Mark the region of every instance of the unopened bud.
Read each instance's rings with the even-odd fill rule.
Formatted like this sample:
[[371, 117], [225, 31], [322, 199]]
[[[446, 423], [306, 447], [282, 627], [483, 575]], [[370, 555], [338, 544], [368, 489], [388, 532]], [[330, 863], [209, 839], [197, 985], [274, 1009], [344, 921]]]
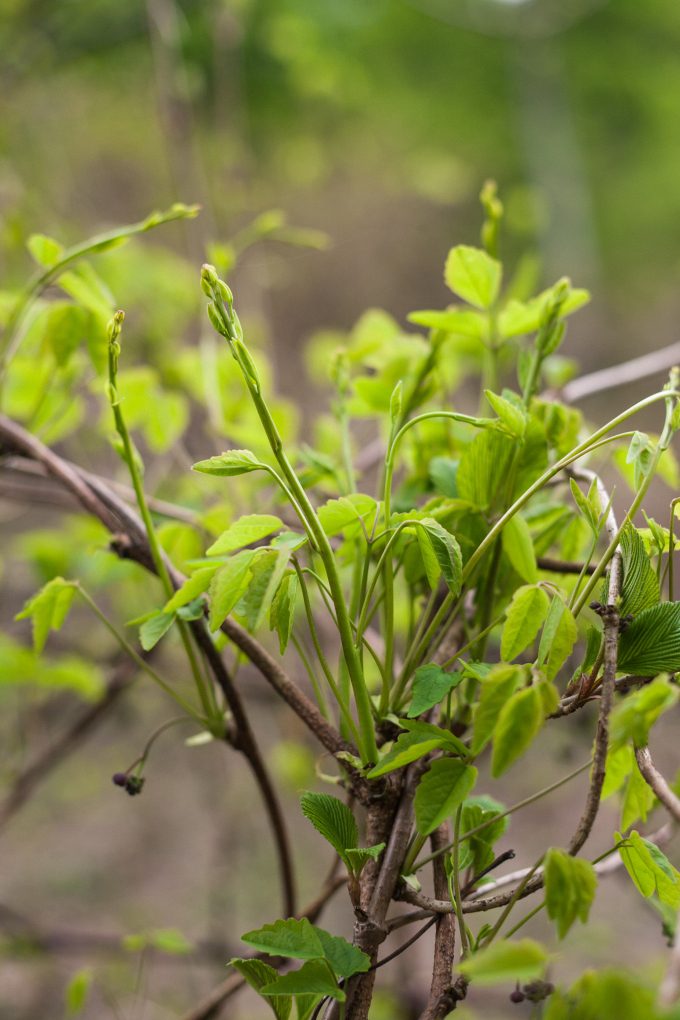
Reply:
[[230, 338], [225, 324], [219, 312], [214, 303], [212, 301], [207, 304], [207, 312], [211, 323], [217, 332], [226, 338]]
[[117, 339], [121, 332], [125, 315], [124, 311], [119, 309], [114, 314], [108, 324], [107, 329], [109, 342], [113, 343]]
[[211, 297], [219, 279], [215, 267], [207, 263], [201, 267], [201, 285], [204, 292], [207, 296]]

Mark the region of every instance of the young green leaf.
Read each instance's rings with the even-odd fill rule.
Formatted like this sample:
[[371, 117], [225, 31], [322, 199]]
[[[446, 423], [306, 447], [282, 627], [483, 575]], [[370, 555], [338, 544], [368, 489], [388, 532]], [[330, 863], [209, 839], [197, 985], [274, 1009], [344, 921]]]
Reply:
[[82, 1012], [85, 1007], [92, 984], [93, 980], [93, 974], [91, 968], [83, 968], [75, 973], [70, 980], [67, 986], [65, 996], [66, 1011], [68, 1016], [76, 1016]]
[[258, 550], [253, 559], [247, 587], [236, 609], [237, 613], [244, 618], [247, 628], [253, 633], [257, 631], [267, 617], [275, 594], [288, 568], [290, 552], [287, 547], [280, 549]]
[[377, 508], [377, 502], [370, 496], [358, 492], [347, 496], [329, 500], [317, 510], [317, 514], [320, 522], [327, 536], [333, 537], [348, 528], [359, 530], [361, 526], [361, 522], [367, 519], [371, 520]]
[[497, 415], [505, 430], [512, 436], [518, 439], [522, 439], [526, 431], [527, 421], [527, 416], [523, 407], [514, 403], [510, 400], [487, 389], [485, 395], [489, 403]]
[[554, 595], [541, 636], [538, 654], [538, 663], [544, 670], [546, 677], [551, 680], [555, 678], [559, 670], [571, 653], [578, 636], [578, 632], [576, 622], [571, 611], [558, 595]]
[[515, 942], [511, 942], [503, 940], [495, 941], [489, 946], [478, 951], [472, 956], [458, 964], [458, 968], [464, 976], [474, 981], [476, 985], [489, 985], [517, 981], [529, 981], [542, 975], [548, 963], [547, 953], [540, 944], [532, 940], [526, 939]]
[[218, 569], [218, 565], [200, 568], [185, 581], [163, 608], [164, 613], [172, 613], [190, 603], [207, 590], [214, 575]]
[[210, 583], [209, 591], [210, 599], [210, 615], [209, 622], [210, 630], [214, 632], [218, 629], [237, 604], [247, 587], [252, 563], [256, 554], [255, 550], [243, 550], [231, 558], [224, 566], [217, 570]]
[[26, 244], [29, 252], [39, 266], [45, 268], [50, 268], [58, 263], [64, 251], [63, 245], [47, 235], [37, 233], [29, 236]]
[[660, 592], [659, 581], [652, 565], [643, 540], [635, 527], [629, 523], [621, 532], [620, 547], [622, 556], [623, 578], [621, 594], [620, 614], [623, 618], [629, 614], [636, 616], [642, 611], [656, 605], [660, 600]]
[[139, 631], [139, 638], [142, 648], [146, 651], [150, 651], [171, 628], [175, 620], [175, 614], [162, 611], [152, 613], [142, 622]]
[[348, 977], [355, 973], [367, 971], [371, 963], [367, 955], [341, 937], [333, 936], [324, 930], [313, 925], [305, 918], [299, 920], [291, 918], [286, 920], [279, 920], [242, 936], [242, 940], [256, 949], [271, 955], [307, 960], [325, 959], [339, 977]]
[[218, 555], [231, 552], [261, 540], [283, 527], [282, 521], [274, 515], [262, 514], [252, 514], [240, 518], [227, 528], [213, 544], [207, 550], [207, 555]]
[[[232, 958], [228, 964], [236, 969], [250, 986], [260, 993], [264, 985], [269, 985], [278, 979], [279, 975], [275, 968], [261, 960], [254, 958]], [[292, 996], [268, 996], [266, 1000], [270, 1006], [277, 1020], [289, 1020], [292, 1009]]]
[[428, 835], [444, 821], [451, 816], [472, 790], [476, 781], [477, 769], [456, 759], [446, 757], [435, 760], [420, 781], [416, 791], [415, 802], [416, 823], [418, 831], [421, 835]]
[[41, 588], [33, 597], [26, 602], [22, 610], [15, 616], [15, 620], [30, 618], [32, 623], [33, 639], [35, 651], [39, 654], [43, 650], [50, 630], [58, 631], [64, 623], [70, 609], [76, 590], [76, 585], [59, 577], [55, 577]]
[[450, 251], [446, 261], [444, 277], [446, 284], [456, 295], [477, 308], [484, 310], [489, 308], [495, 301], [499, 292], [502, 272], [500, 263], [491, 257], [483, 250], [465, 245], [459, 245]]
[[548, 597], [542, 588], [535, 586], [522, 586], [516, 590], [507, 610], [501, 637], [501, 655], [504, 661], [512, 661], [533, 642], [548, 613], [550, 605]]
[[456, 672], [448, 673], [435, 663], [430, 663], [420, 667], [415, 671], [412, 688], [412, 698], [408, 713], [409, 718], [415, 718], [441, 702], [446, 695], [460, 684], [464, 674]]
[[306, 962], [297, 970], [291, 971], [279, 977], [270, 983], [262, 986], [259, 993], [264, 996], [301, 995], [323, 995], [344, 1003], [346, 996], [344, 992], [338, 985], [327, 963], [322, 959], [314, 959]]
[[[442, 525], [432, 518], [425, 518], [418, 523], [418, 539], [420, 543], [423, 532], [440, 570], [449, 589], [454, 596], [459, 595], [462, 584], [462, 554], [457, 541]], [[430, 576], [428, 571], [428, 580], [432, 588], [436, 587], [436, 578]], [[424, 558], [427, 572], [427, 560]]]
[[231, 477], [259, 470], [268, 470], [267, 466], [263, 463], [250, 451], [246, 449], [228, 451], [193, 464], [191, 470], [211, 475], [225, 477]]
[[559, 937], [563, 939], [577, 918], [583, 923], [587, 922], [590, 910], [597, 887], [597, 877], [594, 867], [590, 862], [574, 857], [562, 850], [551, 847], [546, 856], [544, 866], [544, 872], [546, 895], [546, 907], [548, 915], [556, 924]]
[[491, 670], [483, 681], [479, 700], [474, 715], [471, 752], [475, 757], [481, 752], [493, 735], [501, 711], [525, 677], [525, 671], [522, 667], [500, 664]]
[[636, 887], [643, 897], [648, 898], [656, 892], [661, 902], [676, 909], [680, 906], [680, 873], [671, 864], [659, 848], [634, 830], [624, 838], [619, 833], [615, 833], [615, 838], [619, 846], [619, 852], [624, 865]]
[[345, 853], [349, 868], [354, 875], [358, 877], [366, 864], [371, 860], [377, 860], [381, 855], [386, 846], [385, 842], [364, 848], [348, 848]]
[[680, 670], [680, 602], [664, 602], [642, 610], [622, 633], [619, 643], [618, 666], [619, 670], [645, 676], [654, 676], [664, 671], [673, 672]]
[[617, 705], [612, 713], [610, 724], [610, 748], [615, 750], [630, 742], [639, 748], [647, 743], [649, 731], [659, 717], [677, 703], [680, 692], [675, 684], [670, 683], [667, 676], [661, 675], [647, 685], [631, 693]]
[[382, 755], [378, 763], [368, 774], [367, 778], [374, 779], [400, 768], [417, 760], [440, 746], [440, 741], [436, 739], [425, 740], [421, 735], [410, 733], [402, 733], [388, 751]]
[[351, 811], [342, 801], [332, 796], [308, 791], [302, 794], [301, 801], [302, 812], [315, 828], [331, 845], [336, 851], [342, 860], [347, 863], [346, 850], [358, 848], [358, 833], [357, 824]]
[[503, 551], [513, 568], [523, 580], [529, 583], [534, 583], [537, 579], [537, 569], [533, 543], [528, 524], [520, 515], [516, 514], [505, 525], [502, 532], [502, 541]]
[[279, 638], [279, 648], [282, 655], [285, 651], [292, 633], [295, 617], [295, 611], [298, 589], [298, 576], [292, 572], [284, 577], [279, 586], [272, 601], [269, 613], [269, 619], [270, 629], [276, 630]]
[[493, 748], [491, 770], [493, 776], [498, 777], [527, 750], [543, 724], [544, 716], [544, 706], [539, 685], [534, 685], [515, 692], [502, 708], [493, 732]]

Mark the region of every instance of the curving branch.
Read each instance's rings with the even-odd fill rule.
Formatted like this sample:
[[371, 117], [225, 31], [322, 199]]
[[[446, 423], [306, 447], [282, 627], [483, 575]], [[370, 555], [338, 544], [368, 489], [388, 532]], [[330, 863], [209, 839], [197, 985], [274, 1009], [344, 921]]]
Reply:
[[670, 814], [674, 821], [680, 823], [680, 799], [672, 790], [664, 776], [659, 772], [654, 763], [648, 747], [635, 748], [635, 756], [639, 771], [658, 799]]

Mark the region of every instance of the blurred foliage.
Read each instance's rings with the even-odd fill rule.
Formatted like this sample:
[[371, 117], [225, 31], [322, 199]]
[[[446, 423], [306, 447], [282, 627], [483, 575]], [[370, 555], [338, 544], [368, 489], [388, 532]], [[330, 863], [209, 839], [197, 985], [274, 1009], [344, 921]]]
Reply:
[[680, 258], [680, 142], [672, 129], [680, 100], [680, 16], [673, 0], [642, 7], [633, 0], [523, 0], [474, 0], [452, 5], [439, 0], [345, 0], [340, 4], [314, 4], [307, 0], [97, 0], [87, 4], [74, 0], [5, 0], [0, 17], [1, 82], [6, 106], [0, 133], [0, 203], [5, 247], [11, 249], [28, 224], [87, 228], [103, 218], [126, 218], [164, 199], [204, 200], [214, 213], [213, 232], [219, 237], [229, 217], [289, 197], [368, 185], [395, 201], [412, 195], [446, 207], [460, 205], [468, 219], [480, 179], [493, 172], [507, 197], [509, 222], [540, 241], [559, 233], [560, 252], [546, 250], [549, 276], [573, 266], [573, 253], [625, 294], [662, 286], [662, 269]]

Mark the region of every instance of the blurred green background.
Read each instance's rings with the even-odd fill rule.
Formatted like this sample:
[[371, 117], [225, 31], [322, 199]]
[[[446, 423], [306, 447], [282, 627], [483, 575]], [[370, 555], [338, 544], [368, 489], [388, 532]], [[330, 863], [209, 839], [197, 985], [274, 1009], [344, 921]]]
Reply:
[[[154, 261], [136, 274], [137, 248], [99, 260], [141, 341], [138, 358], [149, 348], [161, 362], [164, 336], [196, 341], [203, 311], [197, 269], [206, 256], [229, 258], [228, 241], [264, 210], [281, 209], [295, 226], [326, 233], [326, 246], [313, 234], [287, 238], [312, 243], [301, 247], [272, 242], [246, 250], [232, 277], [240, 309], [269, 345], [276, 387], [304, 413], [314, 403], [301, 356], [306, 339], [321, 328], [348, 329], [368, 306], [386, 308], [401, 321], [413, 309], [447, 304], [441, 269], [451, 244], [476, 241], [480, 218], [477, 195], [485, 178], [496, 177], [508, 213], [501, 255], [510, 261], [528, 248], [521, 271], [546, 285], [565, 272], [595, 298], [570, 326], [569, 353], [590, 369], [675, 341], [680, 303], [680, 6], [668, 0], [353, 0], [0, 0], [0, 290], [12, 290], [31, 272], [24, 240], [37, 230], [71, 243], [109, 225], [134, 221], [177, 200], [203, 204], [200, 218], [165, 228], [139, 247]], [[2, 921], [12, 947], [3, 962], [0, 1019], [60, 1016], [68, 977], [92, 955], [76, 945], [39, 955], [23, 927], [26, 916], [51, 931], [76, 930], [112, 939], [155, 926], [218, 942], [213, 954], [186, 962], [101, 948], [94, 962], [98, 987], [88, 1016], [149, 1020], [177, 1016], [224, 976], [224, 964], [245, 928], [272, 918], [274, 878], [266, 824], [251, 808], [249, 779], [237, 758], [214, 746], [185, 752], [177, 740], [159, 744], [142, 810], [110, 790], [109, 773], [128, 765], [160, 717], [156, 693], [142, 688], [66, 766], [62, 767], [3, 837]], [[621, 907], [635, 898], [624, 882], [608, 886], [579, 949], [584, 961], [605, 964], [628, 938], [652, 957], [663, 950], [653, 918], [646, 933]], [[249, 694], [272, 766], [287, 780], [291, 812], [300, 786], [314, 781], [310, 755], [290, 750], [299, 727], [274, 713], [260, 687]], [[5, 695], [14, 741], [6, 775], [70, 717], [72, 703], [37, 700], [26, 707], [20, 693]], [[582, 792], [578, 790], [512, 835], [519, 856], [527, 857], [567, 825]], [[8, 620], [38, 583], [64, 567], [55, 557], [53, 534], [41, 577], [11, 574], [0, 599]], [[325, 867], [313, 835], [296, 829], [303, 900], [314, 894]], [[408, 997], [427, 982], [426, 946], [414, 958], [399, 1000], [376, 1006], [375, 1019], [408, 1017]], [[551, 746], [553, 779], [586, 756], [591, 734], [587, 729], [563, 746]], [[512, 800], [534, 791], [536, 771], [545, 772], [546, 741], [505, 793]], [[92, 537], [78, 539], [94, 574], [106, 540], [94, 527]], [[15, 508], [2, 518], [9, 532], [46, 521]], [[226, 1015], [253, 1019], [260, 1007], [245, 998]], [[73, 455], [92, 453], [88, 430], [81, 430]], [[112, 579], [129, 578], [134, 569], [107, 561]], [[24, 960], [17, 954], [16, 931], [33, 947]], [[507, 1002], [498, 999], [484, 1016], [505, 1016]], [[348, 931], [345, 908], [327, 923]], [[616, 945], [607, 936], [613, 921], [619, 926]]]

